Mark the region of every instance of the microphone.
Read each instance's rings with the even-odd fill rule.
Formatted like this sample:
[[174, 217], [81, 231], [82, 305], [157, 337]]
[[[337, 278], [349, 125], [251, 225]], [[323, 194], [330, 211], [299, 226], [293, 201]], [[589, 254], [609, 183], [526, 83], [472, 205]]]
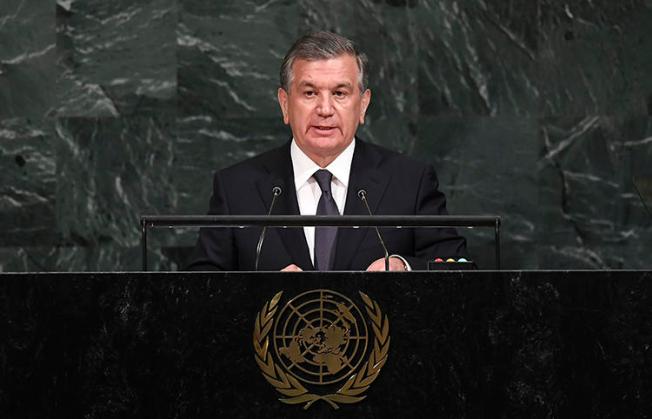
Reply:
[[[263, 243], [264, 242], [267, 226], [263, 226], [257, 245], [256, 251], [255, 266], [255, 271], [259, 271], [258, 270], [259, 261]], [[271, 215], [276, 199], [282, 193], [282, 189], [278, 186], [274, 186], [272, 189], [272, 195], [273, 193], [272, 199], [269, 210], [267, 216]]]
[[[385, 270], [389, 272], [389, 253], [387, 249], [383, 239], [377, 226], [374, 226], [378, 239], [383, 249], [385, 254], [384, 259], [385, 257]], [[361, 189], [357, 192], [358, 198], [362, 201], [368, 212], [370, 216], [373, 216], [367, 201], [367, 193], [365, 189]]]

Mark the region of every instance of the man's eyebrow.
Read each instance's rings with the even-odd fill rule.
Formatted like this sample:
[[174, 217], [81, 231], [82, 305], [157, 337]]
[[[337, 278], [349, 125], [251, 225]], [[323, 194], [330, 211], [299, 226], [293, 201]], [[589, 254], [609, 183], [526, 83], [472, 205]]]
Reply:
[[315, 85], [312, 83], [308, 81], [302, 81], [297, 84], [301, 87], [310, 87], [315, 88]]
[[336, 86], [335, 89], [344, 88], [350, 89], [354, 86], [352, 84], [348, 82], [343, 82], [345, 83], [341, 83]]
[[[351, 83], [347, 82], [343, 82], [338, 84], [334, 87], [334, 89], [345, 88], [350, 89], [354, 86]], [[316, 85], [309, 81], [300, 81], [298, 84], [299, 87], [305, 87], [316, 88]]]

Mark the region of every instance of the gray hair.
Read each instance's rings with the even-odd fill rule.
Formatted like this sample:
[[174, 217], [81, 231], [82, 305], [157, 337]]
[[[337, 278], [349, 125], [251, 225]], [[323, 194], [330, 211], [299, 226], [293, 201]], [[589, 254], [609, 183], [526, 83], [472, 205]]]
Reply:
[[325, 60], [335, 58], [345, 54], [355, 57], [359, 72], [358, 82], [361, 94], [365, 91], [368, 84], [367, 68], [368, 62], [366, 55], [358, 49], [352, 41], [344, 37], [330, 32], [321, 31], [311, 33], [303, 36], [294, 43], [284, 58], [280, 70], [280, 83], [282, 88], [287, 91], [293, 78], [292, 66], [295, 60], [300, 59], [310, 61]]

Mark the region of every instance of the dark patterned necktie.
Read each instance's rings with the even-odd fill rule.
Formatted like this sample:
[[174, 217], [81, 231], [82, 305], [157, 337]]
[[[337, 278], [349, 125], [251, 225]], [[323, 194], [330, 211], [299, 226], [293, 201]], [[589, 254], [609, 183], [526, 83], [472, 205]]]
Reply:
[[[315, 265], [316, 269], [322, 271], [329, 270], [331, 267], [337, 231], [337, 227], [316, 226], [315, 229], [315, 242], [314, 251]], [[319, 200], [316, 215], [339, 215], [339, 211], [335, 202], [332, 196], [331, 187], [332, 173], [327, 170], [320, 169], [313, 174], [313, 176], [321, 188], [322, 194]]]

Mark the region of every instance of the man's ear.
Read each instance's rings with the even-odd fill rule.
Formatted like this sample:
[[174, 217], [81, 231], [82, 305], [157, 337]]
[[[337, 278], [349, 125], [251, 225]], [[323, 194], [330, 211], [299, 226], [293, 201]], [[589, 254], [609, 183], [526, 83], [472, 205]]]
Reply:
[[365, 115], [371, 100], [371, 92], [368, 88], [362, 95], [361, 103], [360, 116], [359, 122], [360, 124], [364, 124], [365, 120]]
[[289, 123], [288, 104], [288, 94], [283, 88], [279, 88], [277, 92], [277, 96], [280, 107], [282, 112], [284, 124], [288, 125]]

